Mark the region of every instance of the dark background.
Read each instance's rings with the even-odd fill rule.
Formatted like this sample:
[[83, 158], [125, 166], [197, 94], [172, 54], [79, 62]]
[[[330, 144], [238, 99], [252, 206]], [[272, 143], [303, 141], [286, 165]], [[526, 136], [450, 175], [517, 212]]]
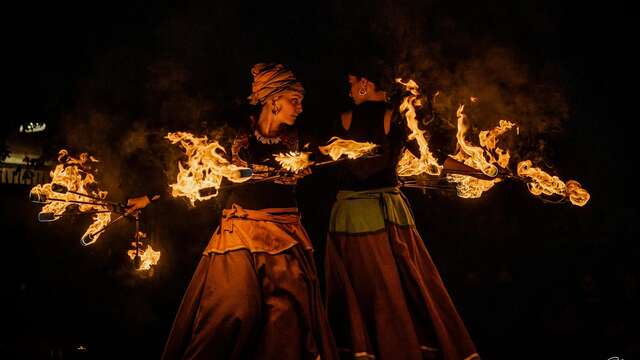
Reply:
[[[576, 6], [549, 1], [464, 3], [375, 0], [358, 2], [327, 1], [314, 4], [281, 2], [258, 5], [229, 2], [178, 4], [136, 1], [89, 4], [29, 4], [7, 7], [2, 21], [5, 101], [0, 136], [0, 149], [26, 143], [48, 160], [61, 148], [89, 152], [101, 160], [101, 176], [111, 198], [120, 199], [139, 194], [174, 171], [176, 154], [161, 138], [169, 129], [211, 133], [231, 122], [250, 90], [250, 66], [259, 61], [279, 61], [290, 65], [306, 86], [305, 111], [297, 122], [302, 135], [314, 141], [328, 134], [336, 115], [347, 106], [345, 60], [373, 55], [384, 57], [398, 75], [415, 78], [429, 96], [440, 90], [441, 133], [449, 136], [457, 105], [472, 96], [480, 97], [480, 106], [467, 108], [476, 133], [506, 118], [519, 123], [521, 133], [506, 140], [517, 159], [532, 158], [542, 167], [564, 179], [576, 179], [593, 195], [586, 207], [545, 203], [529, 194], [523, 184], [504, 182], [479, 199], [467, 200], [445, 192], [407, 190], [421, 233], [482, 356], [487, 359], [540, 358], [633, 358], [638, 355], [638, 269], [636, 181], [633, 175], [636, 89], [631, 21], [626, 18], [629, 9], [614, 2]], [[39, 206], [28, 201], [29, 186], [0, 184], [0, 226], [2, 230], [0, 358], [158, 358], [180, 300], [202, 250], [217, 223], [219, 207], [214, 200], [192, 208], [182, 200], [164, 201], [144, 213], [153, 246], [164, 252], [152, 276], [137, 274], [125, 254], [134, 225], [121, 223], [88, 248], [77, 241], [90, 221], [82, 217], [45, 224], [36, 222]], [[303, 218], [321, 258], [326, 221], [334, 192], [322, 171], [303, 181], [298, 192]], [[47, 122], [47, 131], [36, 134], [17, 134], [18, 125], [30, 121]]]

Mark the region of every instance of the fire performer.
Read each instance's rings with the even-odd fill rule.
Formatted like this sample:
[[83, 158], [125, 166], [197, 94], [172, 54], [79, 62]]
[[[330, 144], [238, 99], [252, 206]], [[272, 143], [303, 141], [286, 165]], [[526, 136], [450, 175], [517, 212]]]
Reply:
[[[337, 355], [321, 299], [310, 239], [301, 224], [294, 194], [295, 181], [250, 183], [229, 190], [220, 225], [213, 235], [192, 278], [179, 309], [163, 354], [163, 359], [316, 359], [319, 355], [323, 359], [336, 359]], [[275, 166], [272, 154], [294, 150], [297, 145], [296, 137], [284, 131], [285, 125], [293, 125], [302, 110], [303, 87], [290, 70], [279, 64], [257, 64], [252, 68], [253, 80], [250, 103], [259, 109], [250, 119], [251, 125], [235, 139], [232, 149], [232, 162], [237, 165], [251, 167], [258, 178], [261, 166]]]
[[[406, 124], [386, 101], [386, 94], [383, 88], [383, 69], [377, 62], [353, 67], [349, 74], [350, 95], [355, 104], [354, 109], [341, 115], [341, 138], [382, 145], [382, 157], [355, 161], [343, 166], [339, 192], [332, 209], [325, 259], [327, 310], [330, 322], [340, 354], [346, 358], [391, 359], [479, 359], [474, 345], [415, 226], [415, 221], [406, 198], [399, 189], [396, 168], [407, 138]], [[445, 171], [449, 168], [472, 171], [476, 170], [450, 159], [445, 162]]]

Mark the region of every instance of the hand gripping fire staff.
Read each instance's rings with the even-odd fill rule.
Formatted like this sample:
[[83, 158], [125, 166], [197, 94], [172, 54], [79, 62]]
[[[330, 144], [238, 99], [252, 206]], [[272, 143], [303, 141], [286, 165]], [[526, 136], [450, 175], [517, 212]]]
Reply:
[[[126, 206], [124, 206], [124, 211], [116, 218], [108, 223], [100, 229], [95, 231], [95, 232], [84, 235], [80, 242], [84, 245], [92, 244], [94, 238], [101, 233], [108, 229], [110, 226], [126, 217], [133, 216], [136, 222], [136, 233], [135, 237], [136, 247], [136, 255], [139, 251], [139, 215], [140, 209], [136, 213], [126, 210]], [[150, 200], [151, 203], [159, 199], [161, 197], [158, 195], [154, 195]]]
[[[97, 197], [91, 195], [70, 190], [64, 185], [54, 183], [51, 187], [52, 191], [59, 194], [64, 194], [69, 193], [94, 201], [70, 200], [49, 197], [45, 194], [37, 192], [30, 193], [30, 200], [35, 203], [45, 204], [51, 201], [64, 202], [72, 204], [102, 206], [106, 210], [99, 210], [83, 212], [72, 212], [60, 214], [56, 214], [51, 212], [38, 213], [38, 221], [43, 222], [52, 222], [63, 216], [70, 216], [91, 214], [104, 213], [116, 213], [120, 215], [101, 228], [91, 233], [86, 234], [82, 237], [81, 242], [85, 246], [93, 243], [95, 237], [106, 230], [115, 223], [133, 214], [127, 210], [127, 206], [122, 202], [116, 202], [110, 201]], [[139, 217], [137, 212], [134, 216], [136, 220], [136, 229], [139, 230]], [[158, 200], [160, 195], [155, 195], [151, 200], [152, 202]], [[138, 244], [139, 240], [136, 232], [136, 243]], [[138, 247], [136, 250], [139, 251]]]

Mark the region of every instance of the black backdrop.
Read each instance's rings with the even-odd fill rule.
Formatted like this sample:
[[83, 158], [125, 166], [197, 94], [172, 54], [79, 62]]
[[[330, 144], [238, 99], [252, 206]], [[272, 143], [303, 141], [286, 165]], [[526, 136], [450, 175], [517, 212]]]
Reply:
[[[593, 196], [585, 207], [546, 204], [530, 195], [520, 183], [502, 183], [478, 200], [466, 200], [444, 193], [407, 190], [421, 233], [482, 355], [486, 359], [585, 357], [595, 359], [638, 356], [637, 331], [638, 274], [635, 216], [633, 124], [635, 80], [627, 8], [614, 3], [573, 6], [550, 1], [463, 3], [376, 0], [356, 2], [242, 4], [238, 2], [177, 4], [136, 2], [97, 4], [29, 4], [7, 8], [3, 22], [6, 102], [0, 144], [37, 143], [48, 157], [61, 147], [90, 152], [103, 161], [105, 186], [116, 200], [144, 190], [155, 167], [172, 165], [175, 156], [158, 136], [169, 130], [212, 131], [233, 120], [233, 109], [249, 92], [251, 63], [276, 60], [291, 65], [306, 86], [305, 111], [297, 123], [303, 136], [314, 140], [328, 134], [336, 114], [347, 106], [344, 59], [373, 54], [388, 58], [400, 75], [416, 77], [432, 94], [438, 88], [449, 102], [476, 93], [495, 117], [479, 119], [478, 129], [486, 128], [504, 116], [522, 124], [522, 155], [533, 154], [563, 178], [577, 178]], [[2, 233], [0, 354], [4, 358], [157, 358], [198, 257], [216, 224], [219, 209], [214, 200], [191, 209], [184, 201], [165, 201], [144, 214], [154, 242], [163, 252], [160, 265], [150, 279], [135, 274], [125, 254], [133, 225], [121, 223], [91, 247], [82, 247], [78, 241], [89, 220], [78, 217], [47, 224], [37, 223], [38, 206], [27, 201], [28, 186], [2, 184], [0, 214]], [[326, 221], [334, 192], [327, 175], [320, 172], [302, 182], [299, 191], [300, 208], [321, 262]], [[48, 122], [45, 134], [17, 135], [18, 124], [32, 120]]]

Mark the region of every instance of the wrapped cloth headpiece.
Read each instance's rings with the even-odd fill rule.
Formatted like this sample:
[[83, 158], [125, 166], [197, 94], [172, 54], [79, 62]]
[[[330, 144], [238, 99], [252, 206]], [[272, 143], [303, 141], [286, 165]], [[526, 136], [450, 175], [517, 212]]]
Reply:
[[276, 95], [289, 91], [298, 92], [304, 95], [304, 89], [301, 83], [297, 80], [292, 72], [281, 64], [267, 63], [258, 63], [252, 67], [252, 74], [254, 78], [252, 85], [252, 93], [248, 98], [252, 105], [263, 104], [270, 98]]

